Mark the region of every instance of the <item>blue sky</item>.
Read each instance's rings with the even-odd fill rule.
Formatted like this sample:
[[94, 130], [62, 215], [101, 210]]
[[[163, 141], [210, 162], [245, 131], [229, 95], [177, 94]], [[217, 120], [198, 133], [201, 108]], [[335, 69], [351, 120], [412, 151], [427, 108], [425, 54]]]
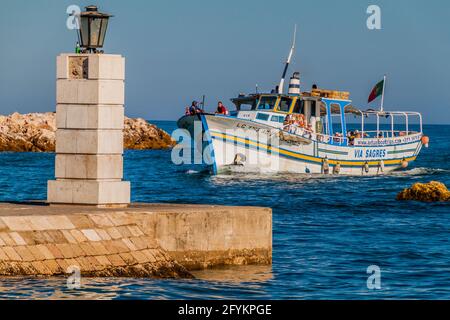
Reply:
[[[55, 111], [55, 58], [60, 52], [72, 52], [76, 41], [76, 33], [66, 28], [66, 8], [73, 3], [82, 6], [96, 3], [101, 10], [115, 15], [110, 24], [105, 47], [106, 53], [120, 53], [126, 57], [126, 112], [128, 116], [162, 120], [176, 120], [183, 112], [186, 105], [203, 94], [207, 95], [207, 108], [214, 109], [218, 100], [222, 100], [230, 107], [229, 99], [242, 92], [253, 92], [256, 84], [263, 90], [268, 91], [277, 84], [289, 49], [294, 24], [298, 24], [297, 48], [290, 73], [300, 70], [303, 89], [309, 89], [313, 82], [324, 88], [350, 91], [355, 105], [365, 108], [368, 95], [372, 87], [386, 73], [388, 77], [385, 107], [392, 110], [411, 110], [423, 112], [426, 123], [450, 124], [450, 2], [446, 0], [413, 1], [409, 0], [382, 1], [372, 0], [283, 0], [273, 1], [257, 0], [235, 1], [193, 0], [189, 1], [133, 0], [126, 1], [116, 0], [79, 1], [73, 0], [1, 0], [0, 17], [0, 113]], [[381, 7], [382, 30], [368, 30], [366, 23], [368, 16], [366, 9], [371, 3]]]

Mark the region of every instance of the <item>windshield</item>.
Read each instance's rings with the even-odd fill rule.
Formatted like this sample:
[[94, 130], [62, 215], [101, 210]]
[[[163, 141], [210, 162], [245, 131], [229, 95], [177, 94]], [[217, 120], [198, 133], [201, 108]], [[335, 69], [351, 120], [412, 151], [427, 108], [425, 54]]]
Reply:
[[292, 101], [292, 99], [287, 97], [282, 97], [284, 98], [281, 98], [278, 108], [279, 111], [286, 112], [286, 113], [289, 112]]
[[260, 101], [258, 107], [259, 110], [269, 110], [274, 109], [277, 99], [277, 97], [272, 97], [264, 96], [260, 98]]
[[258, 100], [254, 98], [252, 99], [238, 99], [232, 100], [235, 105], [236, 105], [236, 109], [239, 111], [246, 111], [255, 110], [257, 105]]

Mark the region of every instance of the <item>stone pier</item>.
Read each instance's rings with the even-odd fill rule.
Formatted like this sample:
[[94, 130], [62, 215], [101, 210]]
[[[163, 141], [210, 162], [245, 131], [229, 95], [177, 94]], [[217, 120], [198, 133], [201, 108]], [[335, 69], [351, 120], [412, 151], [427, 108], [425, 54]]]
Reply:
[[130, 277], [193, 278], [190, 271], [227, 265], [272, 264], [272, 212], [269, 208], [212, 206], [204, 205], [130, 204], [130, 183], [123, 180], [124, 81], [125, 77], [124, 58], [119, 55], [97, 54], [63, 54], [57, 57], [57, 88], [55, 181], [48, 181], [47, 203], [9, 204], [0, 202], [0, 276], [50, 276], [65, 275], [79, 269], [82, 276], [101, 277]]
[[134, 204], [125, 209], [101, 208], [90, 206], [50, 206], [43, 204], [0, 204], [0, 276], [51, 276], [64, 275], [79, 267], [82, 276], [107, 277], [113, 276], [122, 277], [192, 278], [190, 271], [227, 265], [272, 264], [272, 216], [271, 209], [254, 207], [235, 207], [196, 205]]

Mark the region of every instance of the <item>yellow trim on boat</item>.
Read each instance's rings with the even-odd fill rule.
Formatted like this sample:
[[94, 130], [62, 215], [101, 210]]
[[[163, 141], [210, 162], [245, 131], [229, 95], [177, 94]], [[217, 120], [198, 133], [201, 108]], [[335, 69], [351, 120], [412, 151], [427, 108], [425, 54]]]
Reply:
[[[218, 138], [239, 142], [245, 145], [251, 145], [259, 148], [263, 148], [269, 151], [273, 151], [281, 154], [300, 159], [321, 163], [323, 159], [307, 155], [297, 153], [286, 150], [281, 149], [247, 139], [236, 137], [221, 133], [211, 131], [212, 136]], [[329, 164], [335, 165], [339, 162], [341, 165], [352, 166], [363, 166], [367, 161], [369, 165], [375, 166], [379, 164], [380, 160], [366, 161], [355, 161], [335, 160], [329, 159]], [[403, 159], [395, 159], [393, 160], [383, 160], [385, 165], [401, 164]], [[405, 158], [405, 160], [409, 162], [413, 161], [418, 157], [415, 156], [411, 157]]]

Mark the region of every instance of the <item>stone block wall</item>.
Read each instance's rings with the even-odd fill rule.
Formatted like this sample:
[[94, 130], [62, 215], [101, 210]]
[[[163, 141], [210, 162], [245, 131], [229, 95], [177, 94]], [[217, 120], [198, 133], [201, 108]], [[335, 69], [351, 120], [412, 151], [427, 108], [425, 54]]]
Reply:
[[174, 260], [167, 252], [160, 247], [156, 240], [135, 223], [127, 214], [119, 212], [80, 214], [66, 215], [33, 215], [0, 217], [0, 275], [4, 276], [27, 275], [55, 276], [70, 273], [70, 267], [79, 268], [83, 276], [119, 277], [154, 277], [165, 278], [192, 277], [188, 271]]
[[231, 207], [198, 205], [134, 204], [125, 209], [109, 208], [99, 208], [91, 206], [54, 206], [15, 204], [0, 204], [0, 276], [45, 276], [66, 275], [69, 267], [78, 267], [83, 276], [115, 276], [126, 277], [191, 278], [190, 271], [221, 266], [254, 265], [270, 265], [272, 261], [272, 214], [270, 209], [254, 207]]
[[55, 181], [48, 181], [48, 202], [54, 204], [79, 204], [101, 206], [127, 206], [130, 202], [130, 183], [123, 181], [123, 159], [124, 97], [125, 59], [119, 55], [93, 54], [63, 54], [57, 57], [56, 124], [56, 140]]

